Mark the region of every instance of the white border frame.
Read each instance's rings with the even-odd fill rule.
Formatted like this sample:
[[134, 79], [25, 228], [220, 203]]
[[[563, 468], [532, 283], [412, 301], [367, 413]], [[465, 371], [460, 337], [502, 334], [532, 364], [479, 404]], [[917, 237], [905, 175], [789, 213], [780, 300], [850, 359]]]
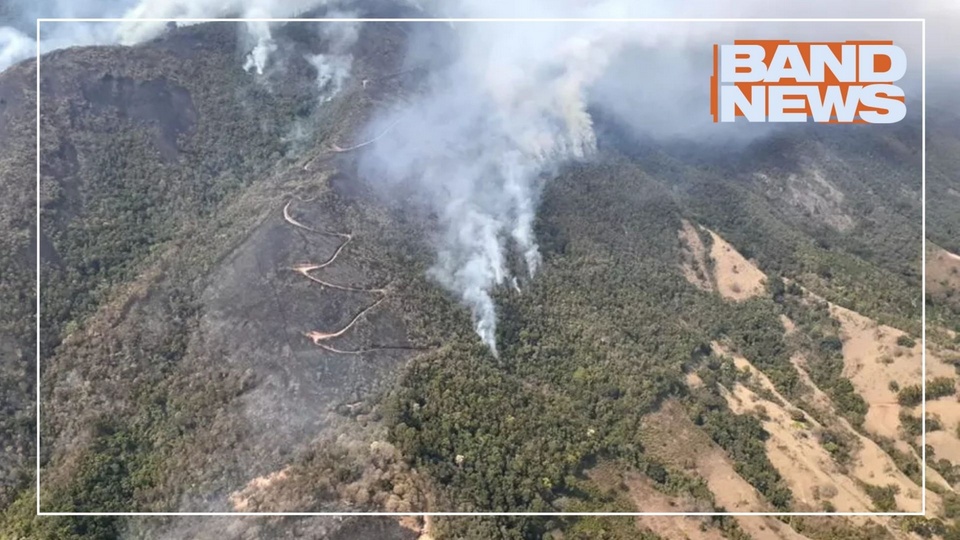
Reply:
[[[36, 226], [36, 386], [36, 515], [41, 516], [219, 516], [223, 517], [336, 516], [606, 516], [925, 516], [927, 499], [926, 428], [926, 150], [926, 18], [181, 18], [177, 19], [159, 18], [37, 18], [36, 23], [36, 173], [37, 177]], [[401, 23], [418, 22], [439, 23], [504, 22], [549, 23], [565, 22], [648, 23], [685, 23], [786, 22], [827, 23], [832, 22], [855, 23], [904, 22], [921, 23], [921, 122], [922, 172], [921, 185], [922, 237], [921, 358], [922, 393], [921, 410], [922, 429], [921, 442], [921, 510], [917, 512], [42, 512], [40, 505], [40, 218], [40, 70], [41, 48], [40, 33], [41, 23], [52, 23], [103, 22], [109, 23], [162, 22], [193, 23], [226, 22], [236, 23], [251, 22], [285, 23], [296, 22], [378, 22]]]

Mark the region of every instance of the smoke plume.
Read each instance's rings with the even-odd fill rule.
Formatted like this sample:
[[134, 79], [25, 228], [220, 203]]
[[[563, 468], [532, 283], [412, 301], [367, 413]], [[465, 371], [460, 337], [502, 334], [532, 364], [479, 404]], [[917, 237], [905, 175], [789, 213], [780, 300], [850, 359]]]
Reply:
[[601, 32], [593, 25], [544, 27], [534, 39], [523, 25], [503, 24], [499, 25], [468, 25], [458, 28], [462, 51], [459, 59], [432, 80], [429, 91], [378, 120], [371, 132], [386, 132], [363, 158], [362, 174], [383, 183], [412, 187], [439, 217], [440, 231], [437, 241], [437, 258], [429, 274], [471, 309], [479, 337], [496, 354], [496, 311], [491, 291], [513, 277], [507, 265], [507, 249], [514, 248], [522, 257], [527, 277], [533, 277], [541, 261], [533, 227], [541, 185], [563, 162], [588, 158], [597, 146], [591, 119], [587, 112], [586, 89], [603, 71], [619, 35]]
[[[307, 60], [317, 71], [316, 83], [321, 102], [329, 101], [339, 93], [350, 74], [353, 60], [350, 50], [357, 41], [359, 34], [358, 24], [350, 22], [333, 23], [321, 24], [319, 28], [320, 37], [328, 44], [326, 53], [307, 56]], [[357, 13], [333, 12], [328, 15], [334, 18], [357, 18]]]
[[[411, 190], [438, 215], [437, 253], [429, 274], [471, 310], [479, 337], [496, 354], [496, 308], [492, 296], [497, 287], [533, 277], [541, 261], [533, 226], [542, 184], [567, 161], [588, 159], [597, 146], [590, 111], [598, 110], [640, 133], [657, 137], [725, 137], [737, 131], [756, 136], [765, 130], [711, 125], [707, 115], [710, 44], [737, 38], [814, 39], [894, 39], [904, 44], [916, 67], [919, 33], [906, 27], [826, 24], [775, 23], [759, 26], [755, 23], [610, 23], [455, 23], [457, 58], [430, 78], [428, 90], [399, 107], [383, 113], [370, 124], [370, 134], [385, 134], [361, 156], [361, 173], [387, 187], [401, 185]], [[911, 12], [891, 0], [844, 3], [816, 0], [771, 11], [770, 4], [761, 0], [666, 2], [516, 0], [507, 4], [477, 0], [422, 0], [425, 14], [454, 17], [929, 17], [928, 62], [952, 58], [945, 38], [958, 13], [946, 0], [934, 0]], [[33, 53], [32, 16], [159, 18], [210, 17], [293, 17], [309, 9], [333, 4], [325, 0], [145, 0], [30, 3], [14, 0], [10, 26], [0, 27], [0, 69]], [[42, 50], [77, 44], [139, 42], [162, 33], [165, 22], [139, 21], [122, 24], [57, 23], [42, 31]], [[329, 50], [306, 58], [316, 69], [321, 102], [337, 94], [350, 73], [356, 30], [348, 25], [329, 24]], [[280, 55], [269, 23], [249, 22], [242, 66], [251, 73], [264, 74]], [[367, 3], [358, 0], [335, 3], [361, 13]], [[519, 254], [523, 268], [510, 268], [511, 253]]]
[[260, 21], [247, 22], [248, 34], [256, 39], [256, 44], [252, 51], [248, 53], [243, 67], [248, 72], [255, 70], [257, 74], [263, 75], [271, 56], [277, 49], [277, 45], [273, 40], [270, 28], [269, 23]]

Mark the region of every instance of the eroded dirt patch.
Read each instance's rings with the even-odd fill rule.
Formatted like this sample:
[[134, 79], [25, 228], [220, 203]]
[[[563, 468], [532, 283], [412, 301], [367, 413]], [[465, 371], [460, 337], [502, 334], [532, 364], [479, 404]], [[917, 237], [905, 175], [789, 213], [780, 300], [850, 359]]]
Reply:
[[823, 428], [818, 422], [801, 410], [792, 406], [774, 387], [771, 381], [742, 356], [729, 353], [718, 344], [714, 344], [714, 350], [719, 354], [731, 356], [739, 370], [750, 372], [752, 384], [757, 385], [757, 390], [774, 399], [763, 398], [756, 392], [740, 383], [723, 393], [729, 407], [738, 414], [751, 414], [759, 417], [765, 430], [770, 435], [765, 444], [768, 458], [784, 479], [794, 495], [795, 504], [811, 511], [824, 511], [826, 504], [832, 505], [837, 511], [865, 512], [870, 510], [870, 498], [840, 471], [834, 459], [818, 442], [816, 431]]
[[[703, 478], [714, 495], [716, 504], [729, 511], [738, 512], [772, 511], [772, 507], [765, 501], [760, 493], [737, 473], [733, 464], [725, 452], [691, 421], [680, 404], [674, 401], [666, 401], [660, 410], [647, 416], [644, 422], [644, 444], [649, 454], [665, 463], [675, 467], [685, 469]], [[759, 540], [800, 539], [804, 538], [787, 525], [771, 517], [737, 517], [738, 524], [753, 538]]]
[[[588, 476], [596, 483], [602, 486], [625, 486], [630, 499], [638, 512], [711, 512], [709, 504], [686, 497], [670, 496], [656, 489], [650, 479], [634, 471], [618, 472], [611, 464], [603, 464], [588, 472]], [[664, 538], [681, 538], [691, 540], [722, 540], [724, 537], [719, 530], [711, 526], [709, 517], [701, 517], [653, 516], [637, 516], [636, 523], [640, 530], [649, 530]]]
[[[920, 384], [922, 380], [922, 353], [919, 340], [902, 341], [909, 337], [902, 331], [876, 322], [854, 311], [830, 304], [831, 315], [841, 323], [841, 335], [843, 339], [844, 376], [850, 379], [857, 391], [869, 404], [864, 426], [870, 432], [898, 440], [900, 424], [899, 416], [901, 408], [897, 400], [898, 388]], [[953, 378], [956, 371], [932, 351], [928, 351], [926, 369], [927, 379], [941, 376]]]
[[[898, 470], [893, 460], [876, 442], [860, 433], [844, 418], [837, 413], [830, 399], [810, 378], [806, 370], [806, 363], [802, 357], [794, 357], [793, 362], [800, 374], [801, 379], [813, 392], [811, 400], [831, 418], [832, 427], [853, 438], [856, 443], [856, 448], [847, 475], [855, 479], [872, 484], [897, 485], [900, 489], [900, 497], [904, 497], [904, 504], [915, 505], [919, 492], [919, 487]], [[927, 491], [928, 501], [939, 501], [939, 496], [933, 492]], [[885, 524], [887, 520], [875, 520]]]
[[717, 290], [726, 298], [738, 301], [748, 299], [762, 294], [765, 286], [766, 275], [722, 238], [712, 231], [708, 231], [713, 241], [710, 251], [710, 256], [714, 262], [714, 272]]
[[[680, 265], [681, 272], [689, 282], [702, 290], [719, 292], [724, 298], [737, 301], [749, 299], [763, 293], [766, 277], [764, 273], [715, 232], [683, 219], [678, 235], [682, 245]], [[700, 232], [708, 233], [711, 239], [709, 248], [704, 242]]]
[[954, 395], [939, 399], [930, 401], [926, 405], [927, 416], [932, 416], [938, 419], [942, 425], [942, 429], [934, 431], [927, 431], [927, 444], [933, 447], [935, 459], [946, 459], [955, 464], [960, 464], [960, 439], [958, 435], [960, 431], [960, 405]]
[[926, 275], [928, 290], [931, 294], [941, 294], [950, 296], [960, 303], [960, 255], [952, 253], [932, 244], [928, 243]]

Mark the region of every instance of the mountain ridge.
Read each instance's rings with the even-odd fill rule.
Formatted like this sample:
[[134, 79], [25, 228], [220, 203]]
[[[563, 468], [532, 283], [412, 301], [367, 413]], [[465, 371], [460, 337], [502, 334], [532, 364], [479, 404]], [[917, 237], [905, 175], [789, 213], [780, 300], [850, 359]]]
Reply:
[[[82, 48], [45, 54], [41, 130], [41, 262], [43, 506], [44, 510], [177, 511], [384, 509], [447, 511], [579, 511], [635, 508], [621, 492], [596, 479], [619, 475], [708, 512], [727, 507], [698, 468], [653, 451], [645, 428], [663, 415], [680, 414], [764, 509], [810, 508], [810, 492], [795, 492], [797, 477], [782, 474], [769, 442], [801, 432], [816, 455], [842, 471], [865, 436], [899, 469], [894, 476], [915, 483], [921, 467], [910, 418], [916, 405], [899, 404], [892, 432], [872, 433], [868, 413], [878, 406], [850, 373], [849, 330], [831, 309], [841, 305], [915, 340], [919, 333], [919, 244], [919, 188], [903, 189], [918, 163], [912, 123], [880, 134], [775, 135], [717, 163], [689, 148], [654, 141], [642, 148], [600, 119], [598, 157], [566, 167], [545, 186], [535, 228], [545, 262], [537, 277], [496, 289], [501, 357], [493, 358], [475, 337], [468, 312], [427, 277], [435, 215], [410, 209], [361, 174], [356, 152], [336, 152], [364, 141], [363, 125], [379, 108], [421, 88], [425, 73], [404, 72], [404, 30], [370, 31], [359, 37], [352, 82], [328, 102], [318, 102], [309, 64], [294, 60], [281, 86], [263, 86], [239, 68], [230, 27], [204, 25], [180, 29], [137, 48]], [[94, 538], [121, 535], [122, 522], [107, 518], [33, 519], [28, 456], [32, 449], [32, 304], [26, 296], [33, 284], [32, 145], [0, 128], [0, 166], [4, 171], [5, 269], [0, 355], [17, 386], [4, 454], [3, 534], [60, 538]], [[656, 533], [616, 519], [438, 519], [429, 534], [442, 537], [633, 537]], [[790, 520], [777, 538], [852, 537], [858, 524], [896, 539], [927, 527], [954, 534], [956, 465], [934, 463], [938, 520]], [[236, 538], [271, 530], [275, 535], [421, 534], [391, 521], [331, 523], [282, 520], [237, 526]], [[687, 223], [705, 247], [699, 271], [709, 281], [754, 269], [767, 279], [732, 300], [689, 282], [681, 267], [693, 236], [677, 237]], [[29, 60], [0, 74], [1, 123], [29, 133], [33, 110], [29, 95], [3, 90], [31, 80]], [[916, 498], [861, 478], [848, 484], [875, 509], [897, 508]], [[706, 520], [702, 527], [726, 538], [764, 537], [774, 520]], [[956, 189], [948, 138], [932, 154], [931, 191]], [[930, 236], [940, 243], [952, 226], [946, 200], [931, 201]], [[960, 328], [942, 298], [932, 298], [937, 325]], [[142, 522], [140, 536], [178, 530], [176, 524]], [[316, 130], [294, 144], [283, 141], [297, 122]], [[291, 32], [290, 42], [316, 52], [324, 46]], [[817, 418], [809, 414], [814, 395], [831, 402]], [[730, 265], [717, 260], [718, 248], [740, 254]], [[956, 353], [954, 342], [937, 335], [935, 345]], [[947, 417], [948, 394], [933, 400]], [[792, 417], [803, 427], [770, 423]], [[947, 354], [936, 373], [950, 374]], [[892, 354], [913, 349], [894, 341]]]

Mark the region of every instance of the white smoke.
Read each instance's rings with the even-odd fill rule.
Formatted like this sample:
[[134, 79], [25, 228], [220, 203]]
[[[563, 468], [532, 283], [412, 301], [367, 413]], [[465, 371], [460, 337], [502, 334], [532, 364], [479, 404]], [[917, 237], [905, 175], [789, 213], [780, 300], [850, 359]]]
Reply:
[[[692, 0], [685, 2], [658, 0], [635, 2], [624, 0], [586, 0], [578, 3], [580, 11], [590, 10], [608, 17], [714, 17], [737, 18], [760, 17], [826, 17], [927, 18], [928, 61], [952, 62], [956, 51], [952, 39], [960, 17], [960, 8], [954, 0], [926, 0], [922, 2], [906, 3], [894, 0], [853, 0], [846, 2], [816, 0], [787, 4], [756, 0]], [[333, 0], [3, 0], [0, 4], [0, 71], [34, 54], [35, 48], [25, 46], [35, 40], [35, 18], [153, 18], [157, 19], [238, 17], [251, 17], [254, 12], [271, 17], [295, 17], [310, 9], [328, 4]], [[158, 36], [167, 24], [163, 20], [130, 22], [116, 25], [92, 22], [46, 23], [42, 29], [41, 48], [43, 52], [70, 46], [115, 43], [134, 44]], [[500, 3], [476, 0], [398, 0], [398, 4], [423, 5], [428, 13], [444, 16], [474, 16], [478, 13], [501, 17], [570, 17], [570, 1], [524, 0]], [[361, 8], [367, 3], [362, 0], [339, 0], [338, 4], [351, 5]]]
[[11, 27], [0, 27], [0, 69], [24, 58], [28, 57], [35, 52], [35, 41], [25, 34]]
[[[436, 260], [429, 274], [471, 309], [477, 334], [496, 356], [497, 313], [492, 293], [507, 280], [513, 286], [508, 250], [516, 249], [523, 257], [528, 275], [533, 276], [541, 262], [533, 227], [542, 182], [564, 163], [589, 157], [597, 144], [587, 104], [611, 112], [636, 130], [664, 130], [660, 123], [643, 122], [646, 115], [657, 116], [665, 127], [677, 122], [702, 130], [708, 126], [709, 69], [682, 72], [681, 95], [661, 91], [641, 108], [630, 110], [620, 106], [632, 93], [659, 86], [656, 79], [678, 73], [668, 61], [661, 72], [614, 70], [608, 68], [624, 51], [672, 49], [681, 59], [698, 53], [709, 61], [713, 39], [746, 31], [719, 24], [607, 23], [455, 23], [460, 55], [453, 65], [433, 80], [428, 93], [378, 121], [370, 132], [377, 133], [395, 125], [366, 155], [363, 173], [370, 179], [412, 187], [440, 218]], [[580, 2], [516, 0], [508, 6], [476, 0], [436, 3], [444, 15], [470, 18], [517, 17], [611, 18], [673, 15], [666, 3], [649, 3], [660, 11], [652, 13], [635, 4], [619, 1]], [[782, 24], [764, 31], [794, 38]], [[691, 87], [699, 101], [675, 99], [689, 96]], [[631, 83], [617, 86], [609, 83], [626, 77]], [[603, 91], [594, 91], [603, 78]], [[835, 31], [850, 33], [850, 26]]]
[[248, 53], [243, 68], [247, 71], [255, 70], [258, 75], [263, 75], [272, 54], [277, 50], [277, 46], [273, 39], [270, 27], [268, 22], [258, 21], [246, 22], [248, 34], [256, 39], [256, 44], [252, 51]]
[[321, 102], [331, 100], [342, 88], [345, 80], [349, 77], [352, 61], [352, 56], [346, 55], [316, 54], [305, 57], [317, 71], [316, 85], [320, 93]]
[[[319, 91], [321, 102], [329, 101], [340, 92], [345, 82], [349, 78], [354, 57], [349, 52], [358, 39], [359, 33], [358, 23], [346, 22], [320, 23], [319, 34], [327, 44], [327, 52], [322, 54], [309, 55], [305, 58], [317, 71], [316, 85]], [[328, 15], [333, 18], [357, 18], [357, 13], [333, 12]]]
[[[377, 120], [371, 128], [377, 134], [391, 127], [390, 132], [373, 146], [362, 162], [370, 177], [413, 186], [439, 217], [438, 251], [431, 275], [472, 310], [480, 337], [496, 355], [496, 310], [491, 293], [514, 275], [506, 265], [510, 248], [522, 255], [528, 277], [536, 273], [541, 258], [532, 227], [542, 182], [566, 161], [587, 158], [597, 145], [587, 105], [598, 107], [637, 130], [695, 134], [707, 127], [706, 113], [699, 108], [708, 87], [698, 63], [709, 57], [709, 44], [732, 37], [796, 38], [794, 22], [767, 26], [706, 24], [558, 23], [456, 23], [459, 46], [457, 61], [433, 79], [428, 93]], [[890, 0], [841, 3], [819, 0], [777, 9], [764, 0], [667, 2], [663, 0], [638, 3], [625, 0], [515, 0], [507, 4], [483, 0], [423, 1], [427, 14], [457, 17], [852, 17], [928, 17], [928, 60], [953, 57], [946, 39], [959, 11], [946, 0], [933, 0], [912, 10]], [[328, 3], [324, 0], [145, 0], [112, 3], [55, 1], [60, 12], [68, 4], [109, 15], [122, 8], [127, 18], [242, 17], [288, 17]], [[135, 43], [158, 35], [166, 25], [161, 21], [139, 21], [115, 26], [59, 25], [45, 35], [44, 50], [68, 44], [113, 42]], [[316, 69], [321, 96], [335, 95], [348, 77], [353, 61], [346, 49], [334, 48], [308, 59]], [[278, 50], [268, 23], [249, 23], [250, 49], [243, 52], [245, 69], [264, 74]], [[21, 28], [0, 30], [0, 67], [31, 52]], [[662, 72], [637, 69], [619, 53], [627, 47], [631, 53], [668, 50], [683, 62], [667, 58]], [[867, 25], [842, 27], [820, 23], [813, 26], [862, 39], [875, 30], [890, 38], [889, 30]], [[41, 17], [65, 14], [38, 12], [34, 4], [19, 0], [14, 5]], [[364, 6], [360, 0], [341, 4]], [[80, 16], [78, 7], [66, 15]]]
[[586, 89], [600, 75], [625, 34], [621, 32], [602, 32], [596, 25], [540, 26], [535, 34], [521, 24], [490, 24], [458, 26], [462, 49], [460, 58], [433, 81], [430, 91], [379, 120], [372, 130], [381, 131], [394, 126], [363, 158], [363, 175], [390, 184], [413, 186], [439, 217], [438, 254], [429, 274], [471, 309], [478, 335], [496, 356], [497, 317], [492, 291], [513, 276], [507, 266], [507, 250], [511, 244], [523, 257], [526, 273], [532, 277], [541, 263], [533, 225], [542, 182], [563, 162], [588, 158], [597, 147], [591, 119], [587, 112]]
[[[165, 27], [164, 19], [215, 18], [231, 17], [254, 18], [280, 18], [295, 17], [307, 10], [328, 4], [327, 0], [163, 0], [142, 0], [125, 13], [124, 17], [130, 19], [162, 19], [158, 21], [137, 21], [123, 24], [118, 35], [120, 43], [129, 44], [141, 42], [159, 35]], [[270, 41], [270, 29], [267, 23], [249, 22], [247, 27], [266, 42]]]
[[[668, 61], [659, 72], [608, 69], [625, 51], [670, 49], [682, 59], [698, 51], [708, 61], [713, 39], [745, 30], [717, 24], [592, 23], [463, 23], [454, 25], [459, 42], [459, 56], [452, 66], [433, 80], [429, 93], [378, 120], [371, 132], [378, 133], [393, 125], [389, 134], [374, 145], [365, 159], [366, 177], [413, 188], [440, 218], [436, 260], [429, 274], [471, 309], [477, 334], [496, 356], [497, 313], [492, 293], [507, 280], [512, 287], [514, 278], [507, 264], [510, 248], [522, 254], [529, 277], [538, 270], [540, 255], [533, 228], [542, 182], [565, 162], [589, 157], [597, 144], [587, 104], [613, 113], [637, 130], [668, 131], [673, 122], [703, 130], [709, 122], [705, 106], [700, 111], [689, 103], [708, 103], [707, 69], [694, 71], [703, 79], [692, 83], [691, 70], [682, 73], [681, 93], [659, 92], [641, 108], [630, 111], [619, 105], [632, 93], [658, 86], [657, 79], [677, 72]], [[664, 3], [660, 13], [645, 13], [628, 2], [544, 2], [519, 0], [510, 3], [509, 14], [502, 5], [474, 0], [440, 4], [444, 15], [477, 18], [505, 16], [587, 18], [670, 16]], [[791, 37], [782, 25], [765, 31]], [[612, 86], [609, 82], [629, 78], [629, 85]], [[699, 101], [675, 99], [689, 96], [692, 87]], [[643, 120], [648, 115], [662, 121], [652, 124]], [[836, 31], [850, 32], [850, 26]]]
[[[169, 0], [162, 2], [144, 0], [124, 14], [127, 19], [145, 19], [210, 18], [234, 16], [250, 19], [261, 19], [294, 17], [306, 10], [328, 4], [328, 0], [287, 0], [283, 2], [271, 0]], [[254, 43], [253, 47], [246, 55], [243, 67], [248, 72], [254, 71], [259, 75], [263, 75], [272, 57], [278, 50], [278, 46], [274, 40], [271, 26], [276, 23], [260, 20], [246, 21], [247, 33]], [[136, 21], [122, 25], [118, 36], [121, 43], [130, 44], [137, 43], [154, 37], [163, 31], [165, 23], [161, 21]]]
[[[167, 20], [235, 17], [248, 18], [295, 18], [307, 10], [328, 5], [332, 0], [38, 0], [4, 0], [0, 5], [0, 46], [0, 72], [13, 63], [34, 56], [36, 49], [35, 18], [123, 18], [131, 21], [120, 23], [94, 22], [46, 22], [41, 25], [40, 52], [80, 45], [113, 44], [133, 45], [160, 36], [168, 25]], [[268, 22], [247, 22], [247, 30], [256, 40], [246, 59], [245, 68], [262, 72], [276, 50]]]

